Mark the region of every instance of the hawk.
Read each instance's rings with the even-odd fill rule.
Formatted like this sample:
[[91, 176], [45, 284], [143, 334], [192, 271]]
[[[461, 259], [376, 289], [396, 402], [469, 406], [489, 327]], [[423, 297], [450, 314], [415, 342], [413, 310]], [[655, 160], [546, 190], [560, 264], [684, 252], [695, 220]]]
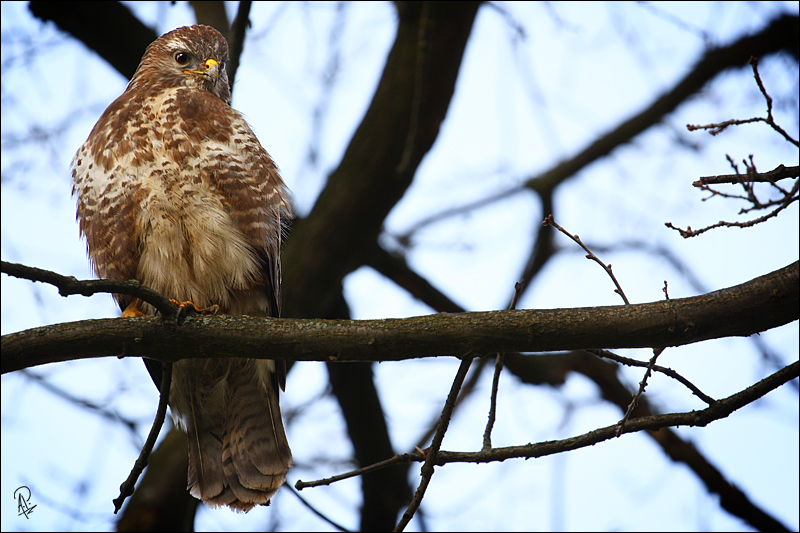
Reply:
[[[241, 114], [230, 107], [230, 91], [226, 70], [229, 48], [223, 36], [212, 27], [199, 25], [174, 29], [150, 44], [124, 93], [106, 109], [72, 161], [73, 195], [77, 196], [77, 219], [97, 276], [121, 280], [135, 279], [169, 297], [200, 308], [215, 306], [230, 315], [278, 316], [280, 312], [280, 246], [286, 224], [292, 216], [289, 195], [277, 167]], [[176, 424], [188, 433], [188, 490], [213, 508], [224, 504], [237, 511], [248, 511], [258, 504], [267, 504], [283, 482], [292, 460], [279, 409], [278, 387], [285, 388], [285, 361], [226, 358], [181, 360], [175, 363], [169, 401]], [[153, 307], [137, 298], [114, 295], [125, 317], [156, 313]], [[155, 381], [161, 369], [160, 362], [144, 359]]]

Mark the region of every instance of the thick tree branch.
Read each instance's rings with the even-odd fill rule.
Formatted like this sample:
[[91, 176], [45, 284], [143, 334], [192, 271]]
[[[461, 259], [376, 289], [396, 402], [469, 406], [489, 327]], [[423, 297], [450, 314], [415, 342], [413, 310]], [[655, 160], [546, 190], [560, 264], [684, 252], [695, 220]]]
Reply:
[[787, 51], [796, 55], [800, 17], [787, 14], [775, 19], [758, 33], [740, 39], [731, 45], [710, 50], [675, 87], [661, 96], [642, 112], [632, 117], [598, 139], [574, 157], [527, 181], [527, 186], [538, 191], [551, 190], [562, 181], [584, 167], [600, 158], [660, 121], [722, 71], [747, 65], [751, 56], [761, 57], [780, 51]]
[[[610, 153], [619, 146], [629, 142], [639, 134], [662, 121], [664, 117], [697, 92], [707, 83], [725, 70], [746, 65], [752, 55], [763, 57], [780, 51], [787, 52], [797, 58], [800, 20], [796, 15], [785, 14], [777, 18], [758, 33], [744, 37], [727, 46], [710, 50], [682, 80], [640, 112], [604, 134], [570, 158], [556, 164], [544, 172], [528, 177], [522, 185], [515, 185], [506, 190], [456, 208], [451, 208], [426, 218], [409, 229], [401, 238], [408, 239], [411, 233], [430, 223], [492, 204], [522, 191], [526, 187], [540, 194], [545, 199], [560, 184], [587, 166]], [[545, 206], [544, 214], [554, 212]], [[531, 281], [532, 277], [523, 274], [524, 279]]]
[[386, 361], [445, 355], [464, 356], [498, 352], [677, 346], [725, 336], [746, 336], [792, 322], [800, 317], [800, 267], [796, 263], [743, 284], [695, 297], [633, 305], [567, 309], [502, 311], [456, 314], [440, 314], [402, 319], [352, 321], [343, 320], [279, 319], [240, 317], [189, 317], [183, 325], [152, 318], [92, 320], [42, 327], [2, 336], [2, 373], [47, 363], [85, 358], [109, 356], [141, 356], [167, 361], [189, 358], [236, 357], [326, 361]]
[[195, 13], [195, 17], [197, 24], [208, 25], [217, 29], [230, 45], [230, 25], [225, 8], [224, 2], [219, 0], [209, 1], [196, 1], [192, 0], [189, 3]]
[[399, 23], [396, 39], [387, 59], [383, 74], [370, 106], [349, 145], [338, 168], [333, 172], [309, 216], [297, 222], [285, 247], [283, 277], [284, 317], [322, 317], [334, 303], [343, 277], [363, 264], [361, 250], [376, 242], [385, 218], [410, 185], [418, 165], [435, 141], [450, 103], [465, 47], [479, 3], [432, 2], [426, 9], [422, 3], [398, 2]]
[[[352, 138], [338, 167], [332, 174], [308, 217], [296, 223], [283, 251], [283, 317], [330, 317], [341, 294], [343, 277], [363, 264], [360, 252], [377, 240], [385, 218], [410, 185], [419, 163], [434, 143], [450, 103], [463, 54], [478, 7], [478, 2], [453, 3], [445, 2], [416, 3], [397, 2], [398, 26], [395, 42], [387, 58], [382, 76], [366, 114]], [[408, 485], [391, 481], [375, 492], [373, 483], [387, 478], [380, 475], [365, 480], [361, 526], [366, 530], [395, 524], [397, 504], [403, 505]], [[355, 393], [363, 392], [368, 404], [342, 402], [343, 411], [353, 404], [356, 408], [343, 413], [348, 420], [348, 431], [360, 432], [368, 421], [359, 419], [365, 410], [381, 416], [381, 408], [367, 371], [363, 369], [343, 381]], [[373, 441], [359, 439], [353, 441], [359, 461], [375, 452]], [[336, 369], [331, 372], [332, 382], [346, 372]]]
[[61, 30], [70, 34], [98, 54], [127, 79], [132, 77], [148, 45], [158, 37], [154, 31], [146, 26], [132, 14], [130, 10], [119, 2], [79, 2], [33, 1], [28, 4], [31, 14], [43, 21], [53, 21]]
[[237, 15], [231, 25], [230, 34], [228, 38], [230, 49], [229, 55], [230, 59], [227, 67], [227, 71], [232, 93], [235, 86], [236, 76], [243, 51], [245, 37], [247, 30], [250, 26], [249, 16], [252, 5], [252, 1], [240, 1]]

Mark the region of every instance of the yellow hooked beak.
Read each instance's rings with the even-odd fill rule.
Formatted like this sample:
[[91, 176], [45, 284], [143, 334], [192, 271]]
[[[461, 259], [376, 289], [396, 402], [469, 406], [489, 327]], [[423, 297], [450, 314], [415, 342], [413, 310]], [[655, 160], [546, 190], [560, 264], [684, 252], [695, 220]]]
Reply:
[[215, 80], [219, 77], [219, 64], [216, 60], [212, 59], [208, 59], [205, 63], [203, 70], [198, 70], [194, 71], [190, 70], [185, 70], [184, 73], [187, 74], [193, 74], [203, 76], [207, 76]]

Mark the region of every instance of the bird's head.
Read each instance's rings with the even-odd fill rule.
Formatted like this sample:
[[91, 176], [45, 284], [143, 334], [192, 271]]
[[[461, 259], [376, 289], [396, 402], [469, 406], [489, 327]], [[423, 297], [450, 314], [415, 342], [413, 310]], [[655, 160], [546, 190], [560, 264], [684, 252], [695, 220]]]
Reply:
[[151, 44], [147, 49], [137, 70], [128, 86], [128, 90], [136, 90], [143, 80], [147, 79], [151, 89], [163, 89], [183, 86], [196, 88], [208, 91], [230, 104], [230, 91], [226, 68], [228, 57], [228, 44], [224, 37], [213, 27], [200, 25], [194, 26], [182, 27], [165, 34]]

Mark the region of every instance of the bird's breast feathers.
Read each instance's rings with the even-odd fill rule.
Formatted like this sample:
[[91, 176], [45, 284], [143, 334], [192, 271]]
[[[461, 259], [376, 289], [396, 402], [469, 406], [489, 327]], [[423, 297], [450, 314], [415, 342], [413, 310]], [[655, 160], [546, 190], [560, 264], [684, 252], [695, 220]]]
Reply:
[[[230, 308], [232, 294], [245, 291], [263, 282], [263, 268], [255, 248], [259, 244], [251, 237], [273, 229], [262, 223], [260, 228], [249, 227], [274, 218], [269, 210], [256, 204], [267, 205], [276, 193], [269, 185], [269, 173], [257, 171], [258, 163], [265, 158], [271, 163], [244, 119], [217, 98], [198, 90], [178, 87], [153, 95], [142, 95], [125, 100], [125, 105], [112, 104], [95, 127], [89, 141], [82, 146], [73, 160], [74, 189], [78, 194], [78, 215], [88, 242], [94, 237], [98, 246], [89, 246], [99, 276], [108, 276], [108, 248], [122, 241], [130, 241], [137, 259], [135, 278], [162, 293], [192, 301], [199, 305], [219, 304], [223, 309]], [[240, 197], [244, 205], [231, 205]]]

